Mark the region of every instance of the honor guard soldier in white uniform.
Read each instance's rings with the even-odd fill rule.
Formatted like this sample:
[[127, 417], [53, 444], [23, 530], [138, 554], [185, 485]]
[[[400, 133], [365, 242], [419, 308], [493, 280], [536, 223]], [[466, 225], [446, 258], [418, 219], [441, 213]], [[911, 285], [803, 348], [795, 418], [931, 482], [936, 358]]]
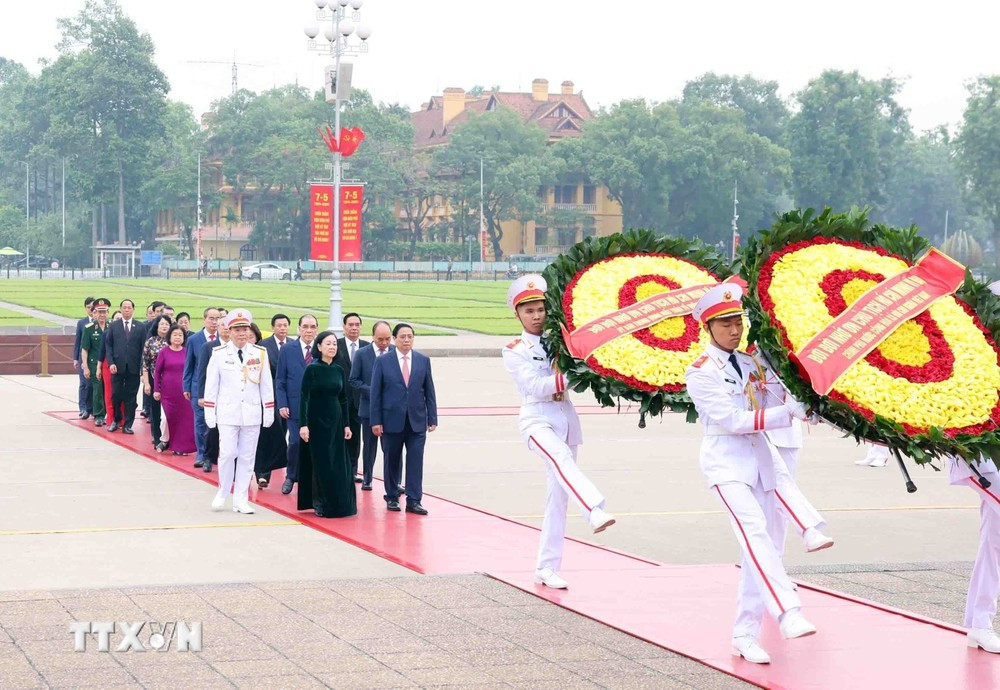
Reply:
[[804, 405], [790, 397], [781, 404], [768, 400], [767, 381], [776, 375], [750, 355], [737, 351], [743, 333], [742, 288], [728, 283], [711, 288], [696, 304], [693, 314], [711, 337], [711, 345], [686, 371], [686, 385], [705, 430], [699, 461], [709, 486], [724, 506], [741, 547], [742, 557], [738, 612], [732, 639], [733, 653], [755, 663], [769, 663], [770, 658], [758, 643], [764, 609], [778, 620], [781, 633], [787, 640], [813, 634], [817, 629], [800, 613], [801, 601], [783, 566], [775, 540], [774, 516], [776, 511], [776, 488], [780, 489], [783, 503], [804, 521], [807, 550], [812, 539], [818, 549], [833, 543], [815, 528], [822, 520], [794, 485], [780, 457], [766, 437], [765, 431], [790, 427], [793, 419], [806, 420]]
[[274, 422], [274, 394], [266, 349], [248, 342], [252, 315], [247, 309], [235, 309], [226, 316], [225, 322], [230, 331], [230, 341], [213, 349], [208, 365], [204, 395], [205, 418], [208, 428], [219, 428], [219, 491], [212, 503], [213, 510], [222, 510], [232, 487], [234, 512], [249, 514], [255, 513], [248, 501], [248, 489], [253, 474], [257, 442], [261, 425], [269, 428]]
[[[980, 499], [980, 544], [973, 568], [968, 592], [964, 624], [968, 628], [967, 643], [969, 647], [979, 648], [992, 653], [1000, 653], [1000, 638], [992, 627], [997, 608], [997, 600], [1000, 595], [1000, 473], [995, 463], [987, 458], [982, 458], [977, 466], [978, 472], [991, 483], [989, 488], [983, 488], [966, 462], [959, 458], [947, 458], [950, 484], [963, 485], [974, 490]], [[989, 289], [996, 295], [1000, 296], [1000, 281], [989, 284]]]
[[1000, 473], [992, 460], [983, 457], [978, 463], [977, 471], [992, 484], [989, 488], [983, 488], [966, 462], [960, 458], [948, 457], [947, 461], [950, 484], [970, 487], [980, 498], [980, 542], [972, 573], [967, 596], [964, 624], [968, 629], [967, 642], [969, 647], [982, 649], [992, 653], [1000, 653], [1000, 638], [993, 628], [993, 621], [997, 611], [997, 600], [1000, 595]]
[[566, 390], [566, 380], [542, 345], [541, 336], [546, 314], [544, 298], [546, 284], [542, 276], [531, 274], [517, 279], [508, 290], [507, 301], [524, 328], [521, 335], [502, 350], [504, 365], [513, 378], [522, 399], [519, 420], [519, 430], [528, 447], [543, 460], [547, 473], [547, 496], [536, 570], [536, 582], [554, 588], [565, 588], [569, 585], [558, 573], [562, 558], [568, 500], [571, 496], [596, 534], [615, 523], [614, 517], [604, 511], [605, 498], [576, 465], [577, 450], [582, 441], [582, 432], [578, 416]]

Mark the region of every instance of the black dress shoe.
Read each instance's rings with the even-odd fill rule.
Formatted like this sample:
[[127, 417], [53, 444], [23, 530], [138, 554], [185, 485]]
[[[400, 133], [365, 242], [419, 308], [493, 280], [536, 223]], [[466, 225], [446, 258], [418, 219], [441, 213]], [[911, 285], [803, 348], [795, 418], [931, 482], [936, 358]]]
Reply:
[[428, 511], [419, 503], [407, 503], [406, 508], [406, 512], [411, 513], [422, 515], [427, 515]]
[[198, 459], [194, 462], [193, 467], [195, 468], [199, 468], [203, 467], [204, 462], [202, 459]]
[[355, 483], [363, 483], [363, 478], [359, 475], [355, 475], [354, 479]]
[[399, 512], [400, 510], [399, 502], [396, 500], [391, 500], [387, 502], [387, 510], [394, 512]]
[[105, 425], [105, 423], [104, 419], [98, 419], [100, 418], [96, 419], [95, 420], [95, 426], [97, 427], [101, 427]]
[[207, 460], [205, 460], [202, 467], [203, 472], [207, 473], [211, 473], [212, 471], [212, 465], [211, 461]]
[[127, 426], [122, 429], [122, 433], [129, 435], [133, 435], [134, 433], [131, 427]]
[[289, 494], [292, 490], [294, 482], [289, 479], [285, 479], [282, 485], [281, 489], [281, 493], [286, 495]]
[[116, 432], [119, 428], [117, 422], [112, 422], [111, 424], [106, 427], [106, 431], [110, 433]]
[[90, 418], [91, 414], [92, 413], [86, 412], [84, 412], [79, 415], [82, 420], [86, 420]]
[[362, 491], [372, 491], [372, 485], [369, 483], [363, 483], [361, 487]]

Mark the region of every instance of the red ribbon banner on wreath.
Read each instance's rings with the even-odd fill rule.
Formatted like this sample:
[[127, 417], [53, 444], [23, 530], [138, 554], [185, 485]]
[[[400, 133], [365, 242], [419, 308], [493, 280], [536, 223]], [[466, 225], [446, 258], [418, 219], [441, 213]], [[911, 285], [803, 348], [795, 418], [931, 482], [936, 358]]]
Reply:
[[[562, 325], [563, 340], [571, 355], [576, 358], [585, 360], [597, 349], [615, 339], [652, 326], [666, 319], [691, 314], [698, 300], [710, 289], [719, 283], [692, 286], [657, 294], [586, 323], [570, 332]], [[722, 282], [736, 283], [745, 288], [747, 283], [737, 276], [733, 276]]]
[[817, 393], [825, 396], [838, 380], [853, 364], [862, 359], [889, 337], [900, 325], [927, 310], [933, 303], [957, 290], [964, 280], [965, 267], [941, 252], [933, 248], [911, 268], [878, 284], [866, 292], [812, 339], [793, 356]]

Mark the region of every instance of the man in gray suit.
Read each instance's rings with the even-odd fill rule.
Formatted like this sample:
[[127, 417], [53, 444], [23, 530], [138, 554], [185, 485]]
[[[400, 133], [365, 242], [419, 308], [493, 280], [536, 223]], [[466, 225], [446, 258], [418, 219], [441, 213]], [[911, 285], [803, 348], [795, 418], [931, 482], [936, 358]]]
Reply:
[[370, 385], [376, 358], [388, 352], [391, 341], [391, 328], [387, 321], [377, 321], [372, 330], [373, 340], [372, 344], [359, 350], [352, 363], [349, 381], [358, 398], [358, 414], [361, 424], [363, 440], [362, 463], [363, 477], [362, 490], [371, 492], [373, 471], [378, 445], [378, 440], [372, 431], [370, 420]]

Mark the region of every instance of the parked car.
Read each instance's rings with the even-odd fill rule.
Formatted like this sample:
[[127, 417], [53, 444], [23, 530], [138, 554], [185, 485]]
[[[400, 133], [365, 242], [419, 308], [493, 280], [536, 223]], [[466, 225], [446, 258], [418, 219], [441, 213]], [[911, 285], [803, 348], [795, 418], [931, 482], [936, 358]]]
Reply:
[[293, 272], [291, 268], [285, 268], [273, 263], [259, 263], [244, 267], [242, 270], [242, 277], [246, 279], [255, 280], [291, 280]]

